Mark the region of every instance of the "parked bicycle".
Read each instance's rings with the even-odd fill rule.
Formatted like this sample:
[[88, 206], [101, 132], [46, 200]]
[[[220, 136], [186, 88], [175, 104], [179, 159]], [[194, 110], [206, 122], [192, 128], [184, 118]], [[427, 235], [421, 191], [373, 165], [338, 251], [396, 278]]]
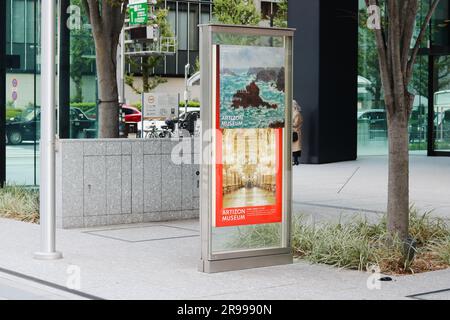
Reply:
[[145, 133], [145, 138], [148, 139], [166, 138], [170, 138], [172, 137], [172, 133], [167, 126], [164, 126], [159, 129], [156, 125], [151, 125], [153, 126], [149, 126], [148, 129], [144, 131]]

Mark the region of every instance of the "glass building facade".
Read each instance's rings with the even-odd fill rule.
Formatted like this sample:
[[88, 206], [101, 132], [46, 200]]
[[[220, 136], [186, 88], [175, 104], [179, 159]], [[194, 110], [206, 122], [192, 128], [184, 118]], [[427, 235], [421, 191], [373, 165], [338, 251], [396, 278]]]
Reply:
[[[39, 52], [40, 46], [40, 0], [4, 0], [2, 39], [5, 43], [5, 54], [15, 56], [20, 60], [20, 65], [6, 69], [3, 86], [5, 97], [0, 106], [4, 111], [4, 118], [0, 121], [9, 143], [4, 147], [5, 153], [0, 165], [6, 168], [6, 180], [11, 183], [26, 185], [39, 185], [39, 142], [40, 66]], [[450, 15], [449, 0], [442, 0], [430, 24], [426, 40], [418, 58], [411, 87], [416, 96], [409, 127], [411, 153], [450, 156], [450, 46], [449, 41]], [[97, 86], [95, 64], [95, 50], [90, 27], [79, 0], [60, 0], [61, 5], [70, 6], [70, 10], [63, 10], [63, 24], [60, 24], [59, 69], [59, 113], [58, 130], [62, 138], [87, 138], [96, 136], [97, 100]], [[367, 13], [365, 1], [357, 0], [359, 5], [358, 54], [358, 89], [357, 93], [358, 155], [387, 155], [387, 124], [373, 32], [365, 24]], [[165, 57], [153, 73], [167, 77], [183, 77], [186, 63], [195, 65], [199, 55], [199, 35], [198, 24], [210, 22], [212, 15], [212, 1], [200, 0], [162, 0], [159, 4], [168, 10], [168, 18], [173, 34], [179, 39], [176, 54]], [[420, 13], [417, 20], [418, 29], [432, 0], [422, 0]], [[268, 4], [263, 1], [260, 5], [263, 17], [267, 16]], [[134, 70], [128, 64], [126, 70], [139, 76], [139, 70]], [[21, 118], [20, 127], [14, 127], [11, 123]], [[66, 20], [76, 25], [69, 29], [65, 27]]]
[[[442, 0], [431, 21], [426, 38], [422, 45], [415, 67], [415, 73], [409, 90], [416, 95], [409, 126], [410, 153], [419, 153], [431, 155], [447, 155], [450, 150], [450, 76], [449, 15], [449, 0]], [[367, 10], [365, 2], [361, 0], [358, 5], [360, 9], [358, 68], [358, 155], [382, 155], [388, 153], [386, 112], [380, 77], [374, 34], [365, 24], [367, 20]], [[420, 9], [417, 19], [416, 36], [428, 10], [431, 2], [430, 0], [421, 0]]]
[[[7, 68], [4, 86], [6, 90], [5, 113], [6, 137], [10, 145], [6, 146], [6, 175], [11, 183], [30, 185], [35, 185], [39, 183], [38, 169], [39, 165], [39, 130], [38, 121], [39, 117], [40, 63], [39, 59], [40, 35], [40, 0], [6, 0], [6, 26], [5, 30], [6, 54], [16, 56], [20, 63], [16, 68]], [[15, 143], [14, 147], [11, 143]]]
[[178, 42], [178, 48], [177, 53], [173, 56], [168, 56], [164, 58], [164, 62], [156, 70], [157, 74], [169, 76], [184, 76], [185, 66], [188, 63], [194, 67], [199, 56], [199, 29], [197, 25], [207, 23], [212, 19], [212, 1], [172, 1], [164, 0], [164, 6], [168, 11], [168, 17], [169, 23], [172, 29], [172, 33], [177, 36]]
[[[5, 150], [6, 181], [13, 184], [26, 185], [39, 185], [39, 173], [40, 67], [39, 51], [40, 47], [40, 0], [6, 0], [6, 29], [4, 33], [6, 44], [6, 55], [16, 56], [20, 61], [20, 67], [6, 69], [5, 89], [6, 97], [4, 105], [6, 118], [0, 123], [5, 126], [8, 141]], [[59, 80], [59, 114], [58, 128], [61, 138], [95, 138], [97, 125], [97, 88], [95, 58], [95, 48], [90, 25], [79, 0], [66, 0], [59, 3], [68, 10], [62, 10], [62, 18], [63, 24], [59, 25]], [[199, 55], [199, 33], [198, 24], [210, 22], [212, 11], [211, 1], [197, 0], [187, 0], [173, 1], [165, 0], [160, 2], [160, 6], [168, 9], [168, 18], [173, 34], [178, 38], [178, 46], [176, 54], [165, 57], [154, 70], [155, 74], [167, 77], [184, 77], [185, 66], [188, 62], [194, 67]], [[126, 70], [139, 77], [141, 70], [133, 70], [128, 64]], [[19, 125], [11, 125], [20, 121]], [[69, 23], [71, 28], [65, 28]], [[63, 113], [66, 109], [65, 118]]]

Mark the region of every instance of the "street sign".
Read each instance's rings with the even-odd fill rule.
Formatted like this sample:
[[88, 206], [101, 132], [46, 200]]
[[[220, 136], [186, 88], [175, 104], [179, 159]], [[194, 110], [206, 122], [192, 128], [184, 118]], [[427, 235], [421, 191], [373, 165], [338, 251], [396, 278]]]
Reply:
[[178, 117], [179, 107], [178, 98], [178, 94], [158, 93], [144, 93], [143, 98], [142, 111], [143, 119], [148, 120], [161, 120], [163, 121], [169, 118], [174, 119]]
[[17, 79], [13, 79], [12, 82], [12, 84], [13, 88], [17, 88], [18, 86], [18, 80]]
[[130, 4], [129, 7], [129, 17], [130, 19], [129, 24], [132, 25], [146, 25], [148, 21], [149, 15], [149, 7], [147, 2], [145, 0], [145, 2]]
[[12, 99], [14, 102], [17, 101], [18, 97], [18, 95], [17, 91], [13, 91], [12, 94]]

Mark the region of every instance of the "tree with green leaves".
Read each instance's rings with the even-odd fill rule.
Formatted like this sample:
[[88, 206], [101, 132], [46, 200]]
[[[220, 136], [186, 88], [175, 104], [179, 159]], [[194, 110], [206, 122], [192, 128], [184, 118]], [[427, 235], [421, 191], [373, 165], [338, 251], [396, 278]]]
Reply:
[[274, 17], [273, 21], [273, 25], [276, 27], [284, 28], [288, 27], [288, 16], [287, 18], [288, 12], [288, 0], [282, 0], [282, 1], [278, 3], [278, 8]]
[[383, 108], [384, 104], [382, 93], [382, 87], [379, 69], [378, 54], [376, 46], [374, 32], [367, 27], [366, 22], [368, 18], [367, 10], [364, 7], [359, 13], [358, 44], [359, 42], [358, 59], [358, 75], [363, 77], [370, 81], [371, 85], [366, 88], [373, 97], [373, 103], [372, 107], [376, 109]]
[[[82, 22], [81, 27], [71, 30], [70, 50], [71, 58], [71, 65], [70, 76], [75, 85], [75, 95], [72, 99], [73, 102], [83, 102], [83, 76], [91, 71], [91, 60], [85, 56], [88, 50], [94, 46], [92, 36], [90, 30], [83, 28], [84, 24]], [[70, 4], [81, 7], [81, 0], [72, 0]], [[86, 15], [82, 13], [81, 17], [85, 17]]]
[[257, 10], [252, 0], [214, 0], [213, 5], [213, 14], [215, 19], [221, 23], [225, 24], [244, 25], [256, 25], [260, 22], [261, 18], [260, 14]]
[[91, 25], [96, 51], [96, 60], [98, 83], [99, 105], [99, 138], [117, 138], [119, 135], [119, 111], [117, 77], [117, 52], [119, 41], [119, 37], [124, 24], [125, 15], [127, 10], [128, 0], [82, 0], [85, 9]]
[[439, 3], [439, 0], [430, 1], [430, 6], [426, 8], [426, 12], [417, 29], [417, 17], [420, 9], [419, 0], [366, 0], [366, 4], [370, 13], [367, 25], [374, 33], [374, 41], [377, 47], [380, 76], [383, 88], [387, 114], [389, 145], [388, 203], [387, 209], [388, 223], [388, 231], [392, 238], [397, 238], [407, 243], [409, 238], [409, 145], [408, 122], [412, 112], [415, 96], [410, 87], [413, 77], [419, 50], [426, 38], [427, 30], [432, 17]]

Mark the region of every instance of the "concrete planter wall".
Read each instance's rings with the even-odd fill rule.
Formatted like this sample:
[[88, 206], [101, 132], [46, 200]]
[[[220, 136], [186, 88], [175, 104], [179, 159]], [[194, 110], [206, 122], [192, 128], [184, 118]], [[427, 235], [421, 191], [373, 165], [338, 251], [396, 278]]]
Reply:
[[113, 139], [111, 140], [58, 140], [57, 145], [56, 168], [56, 195], [57, 226], [61, 228], [76, 228], [135, 223], [197, 218], [199, 214], [199, 166], [193, 164], [195, 156], [193, 139], [183, 142], [190, 146], [183, 157], [193, 159], [179, 165], [173, 163], [171, 157], [172, 149], [181, 142], [168, 139], [140, 140], [126, 139]]

